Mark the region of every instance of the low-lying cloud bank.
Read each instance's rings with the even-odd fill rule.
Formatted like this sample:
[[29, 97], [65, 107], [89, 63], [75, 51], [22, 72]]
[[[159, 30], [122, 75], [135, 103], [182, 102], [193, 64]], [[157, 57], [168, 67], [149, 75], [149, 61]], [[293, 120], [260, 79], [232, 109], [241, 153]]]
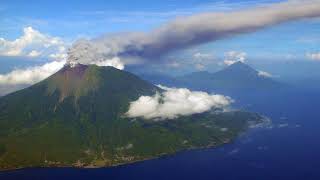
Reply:
[[[0, 86], [3, 85], [31, 85], [41, 81], [60, 70], [66, 63], [66, 61], [53, 61], [38, 66], [28, 67], [20, 69], [16, 69], [6, 74], [0, 74]], [[95, 62], [93, 61], [89, 64], [95, 64], [98, 66], [112, 66], [114, 67], [122, 70], [125, 66], [116, 58], [107, 61], [103, 61]]]
[[191, 91], [187, 89], [183, 88], [170, 88], [162, 86], [158, 86], [166, 91], [162, 93], [158, 93], [153, 96], [142, 96], [137, 100], [130, 103], [129, 109], [125, 116], [133, 118], [140, 117], [147, 119], [173, 119], [178, 117], [183, 116], [206, 112], [214, 108], [226, 108], [234, 101], [229, 97], [221, 95], [212, 95], [205, 92], [195, 91]]
[[16, 85], [23, 84], [28, 85], [36, 83], [48, 77], [56, 72], [64, 66], [65, 62], [66, 61], [53, 61], [40, 66], [29, 67], [24, 69], [18, 69], [14, 70], [7, 74], [0, 74], [0, 85]]
[[[94, 59], [89, 57], [97, 57], [100, 59], [110, 59], [116, 57], [120, 58], [125, 64], [144, 61], [162, 61], [161, 57], [171, 52], [191, 46], [214, 41], [221, 39], [228, 38], [236, 35], [253, 32], [263, 28], [269, 27], [280, 23], [307, 18], [320, 17], [320, 0], [294, 0], [259, 7], [240, 11], [236, 11], [224, 13], [204, 13], [186, 17], [180, 17], [150, 32], [130, 33], [126, 33], [99, 38], [89, 41], [85, 40], [79, 41], [74, 45], [73, 50], [69, 57], [77, 57], [75, 58], [69, 58], [69, 61], [76, 61], [88, 63]], [[80, 52], [88, 51], [84, 54]]]

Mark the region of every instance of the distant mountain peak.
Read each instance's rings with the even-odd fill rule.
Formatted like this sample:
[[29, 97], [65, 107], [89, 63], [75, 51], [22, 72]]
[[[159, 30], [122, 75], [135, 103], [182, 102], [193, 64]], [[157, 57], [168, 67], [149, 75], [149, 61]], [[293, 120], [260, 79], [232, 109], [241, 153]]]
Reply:
[[233, 78], [240, 79], [238, 78], [243, 79], [240, 81], [247, 81], [250, 79], [260, 79], [259, 72], [250, 66], [242, 62], [238, 62], [233, 64], [218, 72], [214, 73], [215, 78], [220, 77], [224, 79], [226, 78], [231, 79], [235, 79]]
[[278, 89], [284, 87], [284, 85], [274, 80], [270, 77], [261, 74], [261, 71], [256, 70], [250, 66], [242, 62], [237, 62], [219, 71], [214, 73], [204, 72], [195, 72], [178, 78], [183, 86], [186, 86], [192, 89], [219, 92], [223, 93], [228, 92], [241, 92], [249, 90], [261, 90], [265, 91], [274, 88]]
[[234, 63], [229, 66], [235, 66], [239, 65], [244, 66], [250, 66], [245, 63], [241, 61], [238, 61]]
[[225, 70], [235, 70], [243, 72], [249, 72], [258, 74], [257, 73], [259, 72], [247, 64], [244, 63], [239, 61], [240, 62], [237, 62], [231, 65], [224, 69]]

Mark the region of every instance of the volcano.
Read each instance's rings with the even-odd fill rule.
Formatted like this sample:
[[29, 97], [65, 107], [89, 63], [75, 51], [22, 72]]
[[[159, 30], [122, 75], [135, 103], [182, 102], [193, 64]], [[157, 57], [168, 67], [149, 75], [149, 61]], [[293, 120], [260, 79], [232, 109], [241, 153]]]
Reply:
[[217, 92], [230, 95], [237, 94], [241, 94], [249, 92], [261, 92], [278, 91], [283, 89], [288, 88], [288, 85], [277, 81], [270, 77], [262, 76], [258, 71], [246, 64], [241, 62], [237, 62], [219, 71], [214, 73], [210, 73], [205, 71], [199, 72], [195, 72], [178, 78], [183, 85], [192, 89], [198, 90], [202, 90], [210, 92]]
[[73, 67], [67, 65], [59, 71], [46, 79], [32, 86], [0, 98], [0, 169], [12, 169], [30, 167], [99, 167], [110, 166], [153, 158], [187, 149], [221, 145], [231, 141], [251, 125], [261, 122], [262, 117], [255, 113], [235, 111], [215, 113], [217, 112], [209, 112], [188, 116], [184, 116], [171, 120], [156, 121], [139, 118], [129, 118], [124, 115], [128, 110], [130, 102], [136, 100], [141, 96], [152, 95], [163, 90], [151, 84], [128, 72], [109, 67], [101, 67], [94, 65], [83, 65], [79, 64]]

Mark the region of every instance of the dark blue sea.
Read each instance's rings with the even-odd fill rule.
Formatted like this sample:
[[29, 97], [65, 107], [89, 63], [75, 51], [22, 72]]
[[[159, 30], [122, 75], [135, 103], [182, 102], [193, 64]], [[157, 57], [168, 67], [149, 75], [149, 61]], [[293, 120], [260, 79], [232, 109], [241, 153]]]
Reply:
[[134, 179], [145, 180], [185, 179], [230, 180], [303, 180], [320, 180], [320, 92], [308, 90], [300, 91], [260, 94], [250, 94], [236, 99], [238, 107], [248, 110], [258, 112], [271, 118], [273, 123], [267, 128], [253, 129], [240, 137], [233, 143], [217, 148], [187, 151], [179, 153], [175, 155], [147, 161], [117, 167], [93, 169], [55, 168], [36, 168], [19, 170], [0, 173], [0, 180], [11, 179], [27, 180], [48, 179], [54, 180], [73, 179], [79, 180], [84, 179], [115, 179]]

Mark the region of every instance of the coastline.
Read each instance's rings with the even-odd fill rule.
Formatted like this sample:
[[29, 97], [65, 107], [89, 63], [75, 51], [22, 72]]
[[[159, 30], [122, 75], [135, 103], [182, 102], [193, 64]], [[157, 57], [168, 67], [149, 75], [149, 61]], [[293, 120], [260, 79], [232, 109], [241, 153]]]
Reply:
[[144, 158], [132, 161], [121, 163], [114, 164], [105, 166], [91, 166], [93, 165], [85, 166], [76, 166], [70, 165], [45, 166], [39, 166], [21, 167], [5, 169], [0, 169], [0, 174], [2, 173], [6, 173], [15, 172], [20, 170], [33, 169], [53, 168], [62, 168], [81, 169], [90, 169], [109, 168], [118, 167], [120, 166], [129, 165], [141, 162], [152, 160], [169, 157], [174, 156], [180, 153], [196, 150], [200, 150], [217, 148], [223, 146], [227, 144], [230, 144], [235, 141], [234, 140], [238, 138], [239, 136], [235, 138], [226, 142], [216, 145], [210, 145], [199, 147], [192, 147], [180, 150], [173, 153], [164, 153], [160, 155], [148, 158]]
[[180, 153], [189, 151], [198, 150], [217, 148], [221, 147], [228, 144], [231, 144], [242, 136], [248, 133], [253, 129], [268, 128], [273, 125], [272, 124], [272, 120], [269, 118], [265, 116], [261, 116], [260, 122], [251, 124], [249, 123], [247, 128], [238, 134], [233, 137], [231, 137], [228, 139], [220, 140], [222, 141], [218, 143], [214, 142], [210, 142], [208, 145], [202, 146], [191, 146], [187, 148], [178, 150], [174, 152], [170, 153], [162, 153], [158, 155], [152, 157], [148, 157], [134, 160], [126, 162], [112, 164], [110, 165], [104, 165], [100, 166], [89, 164], [90, 165], [80, 166], [76, 166], [75, 164], [65, 165], [56, 165], [58, 164], [47, 166], [38, 166], [18, 167], [14, 168], [0, 169], [0, 174], [2, 173], [6, 173], [15, 172], [21, 170], [39, 168], [62, 168], [83, 169], [90, 169], [109, 168], [127, 165], [133, 164], [145, 161], [163, 158], [173, 156]]

